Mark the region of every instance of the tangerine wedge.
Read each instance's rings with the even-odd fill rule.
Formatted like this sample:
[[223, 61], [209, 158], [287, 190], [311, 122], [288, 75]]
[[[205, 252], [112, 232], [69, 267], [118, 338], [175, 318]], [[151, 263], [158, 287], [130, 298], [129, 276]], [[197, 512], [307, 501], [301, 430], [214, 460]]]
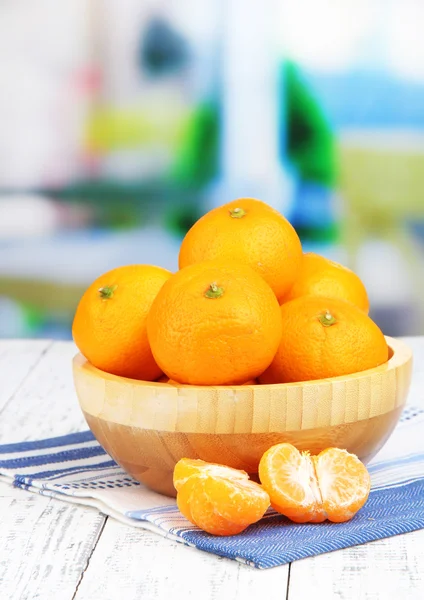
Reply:
[[191, 522], [209, 533], [219, 536], [225, 536], [238, 534], [263, 516], [270, 504], [269, 495], [260, 485], [250, 480], [248, 474], [243, 471], [220, 465], [192, 459], [183, 458], [176, 465], [174, 471], [174, 485], [177, 491], [177, 505], [181, 513]]
[[311, 456], [305, 452], [299, 452], [292, 444], [282, 443], [271, 447], [263, 456], [259, 465], [259, 478], [264, 488], [269, 494], [273, 508], [293, 521], [298, 523], [313, 522], [321, 522], [327, 519], [334, 522], [342, 522], [350, 520], [365, 503], [370, 492], [370, 478], [367, 469], [356, 456], [338, 448], [326, 449], [316, 456]]

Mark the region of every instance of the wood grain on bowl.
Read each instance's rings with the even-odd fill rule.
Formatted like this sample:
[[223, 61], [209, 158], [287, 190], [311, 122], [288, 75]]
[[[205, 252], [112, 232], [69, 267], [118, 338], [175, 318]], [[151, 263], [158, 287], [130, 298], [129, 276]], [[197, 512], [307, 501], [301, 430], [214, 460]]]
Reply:
[[403, 342], [387, 337], [391, 353], [389, 361], [377, 368], [347, 376], [309, 382], [286, 384], [209, 387], [175, 385], [138, 381], [110, 375], [95, 368], [79, 354], [74, 359], [74, 380], [80, 404], [88, 424], [101, 445], [127, 472], [156, 491], [170, 495], [176, 495], [172, 483], [172, 473], [175, 463], [182, 457], [197, 458], [247, 470], [254, 478], [261, 455], [273, 444], [288, 441], [301, 449], [316, 453], [330, 446], [342, 447], [356, 454], [365, 462], [371, 459], [387, 440], [396, 424], [406, 400], [411, 378], [412, 353]]

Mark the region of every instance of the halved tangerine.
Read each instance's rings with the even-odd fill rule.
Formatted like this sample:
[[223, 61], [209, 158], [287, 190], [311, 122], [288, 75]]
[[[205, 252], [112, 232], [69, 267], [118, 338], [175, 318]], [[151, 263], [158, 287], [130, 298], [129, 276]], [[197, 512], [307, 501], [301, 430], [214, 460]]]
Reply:
[[321, 522], [327, 519], [334, 522], [342, 522], [350, 520], [365, 503], [370, 492], [370, 476], [365, 466], [355, 455], [339, 448], [328, 448], [316, 456], [311, 456], [306, 452], [299, 452], [292, 444], [282, 443], [271, 447], [263, 456], [259, 465], [259, 478], [264, 488], [269, 494], [273, 508], [293, 521], [300, 523], [311, 522]]

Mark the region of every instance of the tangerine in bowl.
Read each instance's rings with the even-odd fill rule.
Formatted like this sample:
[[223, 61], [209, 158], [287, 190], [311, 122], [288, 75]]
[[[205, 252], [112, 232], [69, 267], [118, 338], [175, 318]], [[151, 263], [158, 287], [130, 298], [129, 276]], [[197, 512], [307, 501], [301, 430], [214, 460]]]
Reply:
[[390, 359], [378, 367], [347, 375], [294, 383], [284, 383], [217, 386], [186, 385], [175, 382], [151, 382], [133, 379], [107, 373], [95, 367], [79, 353], [73, 360], [74, 381], [80, 405], [89, 426], [99, 443], [126, 472], [155, 491], [172, 496], [176, 494], [172, 479], [174, 465], [182, 458], [196, 458], [244, 470], [256, 480], [260, 458], [274, 444], [287, 442], [314, 455], [329, 447], [339, 447], [356, 454], [365, 464], [381, 449], [396, 425], [407, 398], [412, 372], [412, 352], [402, 340], [386, 337]]

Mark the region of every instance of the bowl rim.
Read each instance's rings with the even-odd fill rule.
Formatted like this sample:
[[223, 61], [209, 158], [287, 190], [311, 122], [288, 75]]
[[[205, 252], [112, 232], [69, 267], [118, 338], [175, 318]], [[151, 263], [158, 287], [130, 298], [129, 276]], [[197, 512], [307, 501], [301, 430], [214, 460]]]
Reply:
[[413, 359], [413, 353], [409, 346], [399, 338], [393, 338], [389, 336], [384, 336], [389, 348], [392, 352], [392, 356], [383, 364], [373, 368], [349, 374], [327, 378], [297, 382], [265, 384], [241, 384], [214, 386], [205, 386], [175, 383], [169, 385], [167, 382], [149, 381], [134, 379], [112, 374], [98, 368], [93, 365], [79, 352], [73, 357], [73, 367], [83, 369], [100, 378], [122, 384], [129, 384], [137, 386], [160, 388], [188, 388], [193, 390], [197, 389], [202, 390], [209, 389], [213, 390], [244, 389], [254, 388], [261, 389], [267, 388], [270, 389], [315, 386], [322, 384], [327, 384], [333, 382], [357, 379], [393, 370]]

